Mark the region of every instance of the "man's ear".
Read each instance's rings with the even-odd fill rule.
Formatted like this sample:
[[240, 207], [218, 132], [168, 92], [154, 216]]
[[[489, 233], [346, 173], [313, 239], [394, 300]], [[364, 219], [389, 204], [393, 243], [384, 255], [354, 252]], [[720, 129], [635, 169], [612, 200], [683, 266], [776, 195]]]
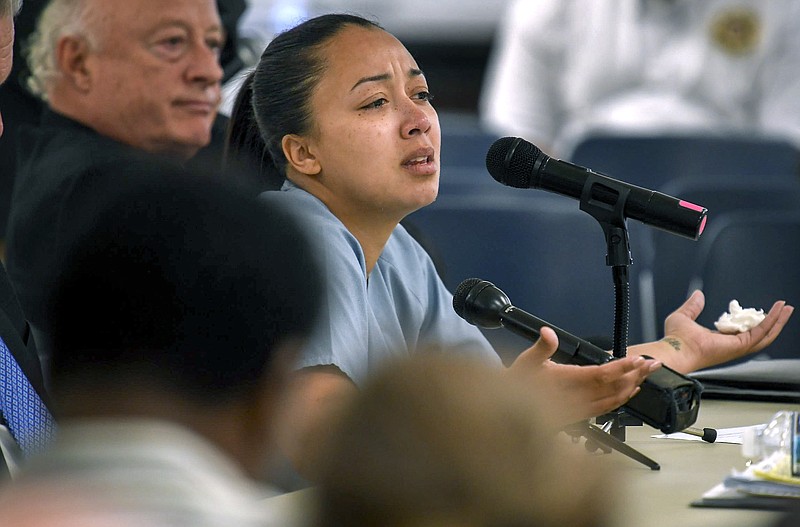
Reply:
[[64, 36], [58, 42], [56, 48], [56, 58], [58, 69], [65, 78], [80, 91], [84, 92], [90, 90], [92, 83], [92, 79], [91, 70], [86, 63], [91, 53], [91, 48], [89, 43], [85, 38], [78, 36]]
[[289, 165], [294, 168], [297, 172], [310, 176], [316, 175], [322, 170], [318, 160], [314, 154], [308, 138], [294, 134], [287, 134], [282, 139], [282, 149]]

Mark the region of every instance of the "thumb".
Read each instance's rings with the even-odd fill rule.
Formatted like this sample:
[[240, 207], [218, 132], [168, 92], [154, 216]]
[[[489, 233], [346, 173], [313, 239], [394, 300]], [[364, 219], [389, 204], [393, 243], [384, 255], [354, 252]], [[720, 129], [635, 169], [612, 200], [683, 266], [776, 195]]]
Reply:
[[540, 332], [540, 336], [534, 344], [522, 352], [513, 363], [510, 367], [515, 369], [541, 366], [545, 362], [558, 350], [558, 338], [555, 332], [549, 327], [543, 327]]
[[703, 310], [705, 305], [705, 301], [704, 294], [699, 290], [695, 290], [689, 297], [675, 312], [685, 315], [692, 320], [696, 320], [697, 318]]

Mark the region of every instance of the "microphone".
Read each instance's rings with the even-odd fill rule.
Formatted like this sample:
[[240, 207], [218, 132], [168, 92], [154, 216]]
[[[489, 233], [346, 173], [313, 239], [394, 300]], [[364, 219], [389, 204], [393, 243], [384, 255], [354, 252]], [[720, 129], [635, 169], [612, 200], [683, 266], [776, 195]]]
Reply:
[[575, 336], [538, 318], [531, 314], [513, 306], [505, 293], [491, 283], [477, 278], [470, 278], [463, 281], [457, 288], [453, 298], [453, 308], [458, 315], [471, 324], [485, 328], [494, 328], [505, 327], [520, 336], [533, 341], [538, 339], [542, 326], [547, 326], [554, 330], [559, 339], [558, 348], [553, 357], [553, 361], [564, 364], [591, 365], [602, 364], [611, 360], [613, 356], [608, 352], [589, 342]]
[[706, 223], [707, 212], [705, 208], [671, 196], [623, 182], [564, 161], [551, 158], [531, 143], [521, 138], [504, 137], [495, 141], [488, 150], [486, 158], [487, 169], [494, 179], [504, 185], [519, 188], [537, 188], [577, 199], [610, 209], [616, 205], [620, 197], [624, 199], [623, 215], [665, 231], [695, 240], [702, 234]]
[[[542, 320], [512, 305], [505, 293], [490, 282], [476, 278], [470, 278], [461, 282], [453, 296], [453, 308], [458, 315], [471, 324], [485, 328], [497, 328], [504, 327], [521, 336], [533, 341], [538, 339], [542, 326], [550, 327], [558, 337], [558, 348], [552, 357], [555, 363], [581, 365], [600, 365], [615, 359], [611, 354], [588, 342]], [[698, 381], [682, 375], [664, 365], [646, 378], [639, 391], [624, 407], [628, 413], [666, 434], [686, 429], [696, 422], [702, 386]]]

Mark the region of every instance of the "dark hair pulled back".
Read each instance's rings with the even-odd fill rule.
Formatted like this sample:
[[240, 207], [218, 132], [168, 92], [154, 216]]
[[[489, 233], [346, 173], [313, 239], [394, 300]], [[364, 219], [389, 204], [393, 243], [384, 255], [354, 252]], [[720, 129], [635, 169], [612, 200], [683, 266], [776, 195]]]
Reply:
[[229, 166], [235, 162], [258, 171], [262, 188], [279, 189], [285, 179], [287, 161], [282, 150], [282, 138], [288, 134], [307, 134], [312, 126], [310, 102], [313, 91], [318, 84], [326, 66], [320, 48], [345, 27], [350, 25], [368, 28], [384, 29], [378, 24], [354, 14], [327, 14], [313, 18], [277, 35], [264, 50], [257, 65], [244, 81], [235, 102], [230, 121], [226, 146], [226, 162]]

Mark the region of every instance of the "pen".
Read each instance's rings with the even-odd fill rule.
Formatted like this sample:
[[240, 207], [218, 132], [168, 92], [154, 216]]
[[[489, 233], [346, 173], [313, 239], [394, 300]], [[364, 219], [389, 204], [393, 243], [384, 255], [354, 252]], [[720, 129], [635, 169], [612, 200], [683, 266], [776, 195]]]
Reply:
[[704, 441], [711, 443], [714, 443], [717, 437], [717, 431], [712, 428], [703, 428], [702, 430], [694, 427], [689, 427], [681, 431], [682, 432], [699, 437]]

